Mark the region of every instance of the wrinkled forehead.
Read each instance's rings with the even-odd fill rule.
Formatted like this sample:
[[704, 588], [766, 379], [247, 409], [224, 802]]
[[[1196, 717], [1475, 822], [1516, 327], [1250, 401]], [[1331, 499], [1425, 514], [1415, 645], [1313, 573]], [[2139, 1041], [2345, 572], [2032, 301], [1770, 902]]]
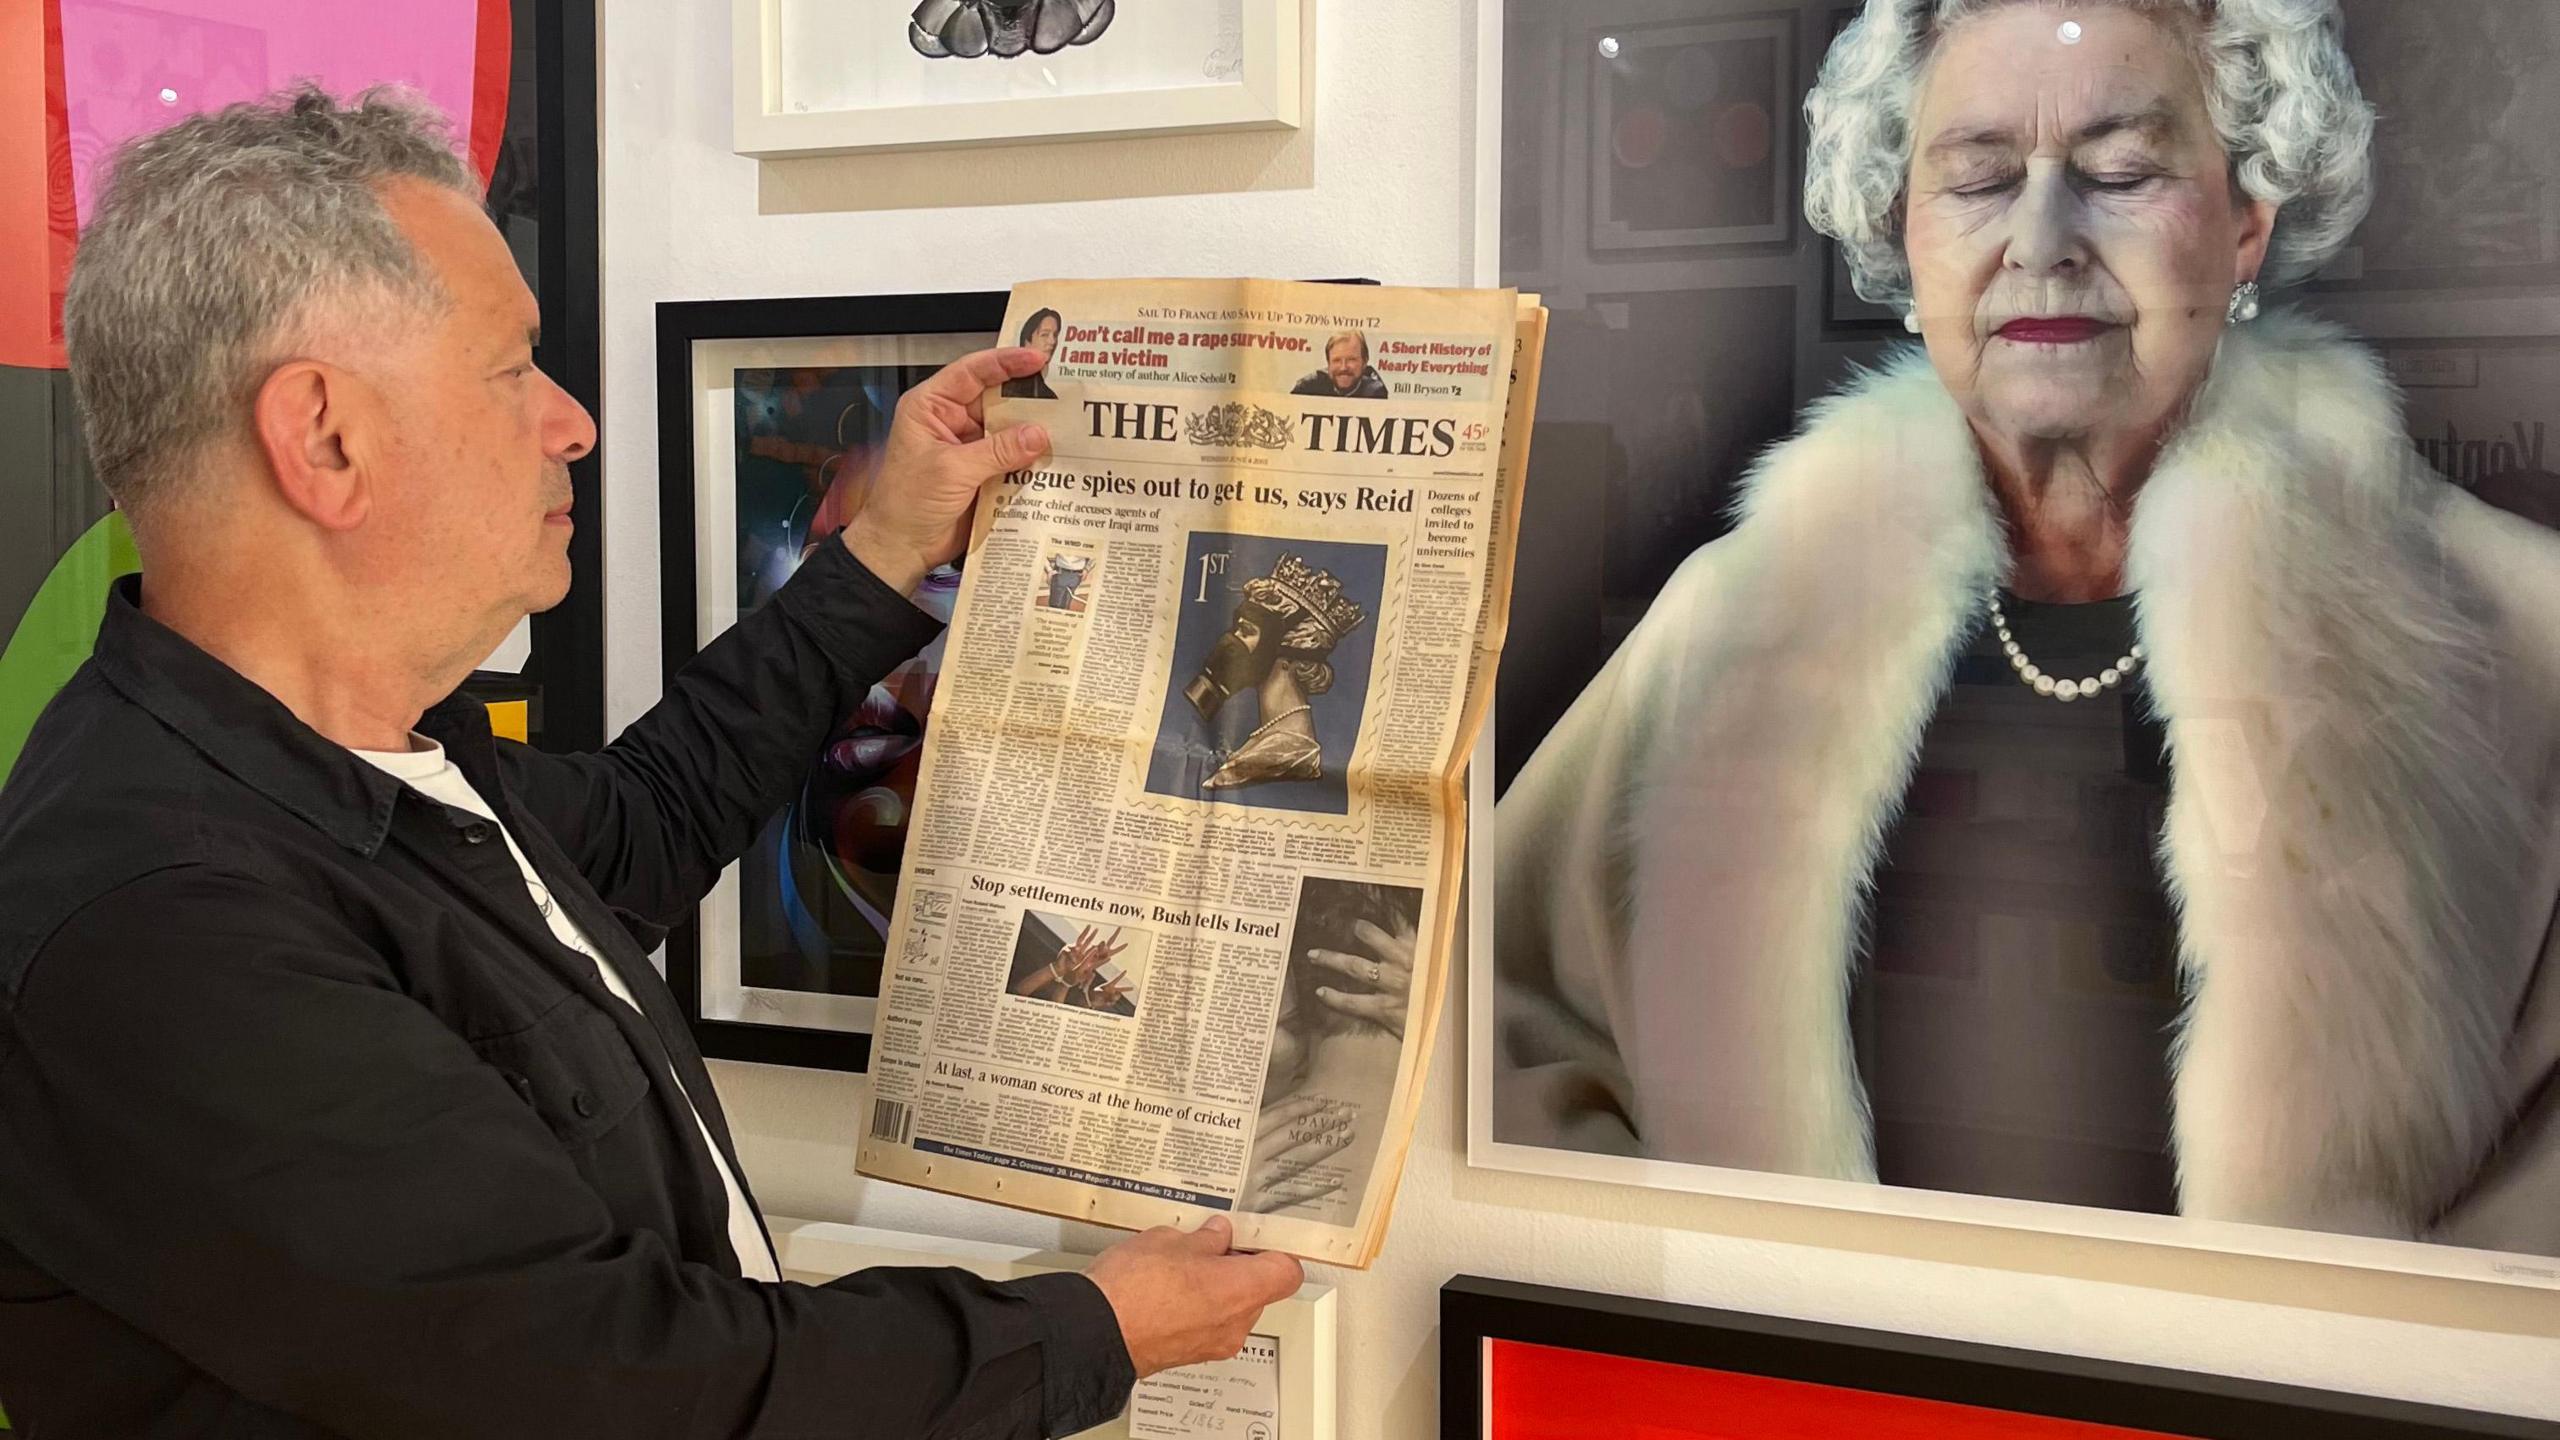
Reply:
[[1960, 22], [1940, 37], [1922, 75], [1914, 115], [1914, 149], [1924, 155], [1950, 148], [1992, 148], [2012, 151], [2071, 146], [2118, 136], [2171, 144], [2209, 138], [2212, 131], [2196, 39], [2186, 20], [2114, 6], [2021, 4]]

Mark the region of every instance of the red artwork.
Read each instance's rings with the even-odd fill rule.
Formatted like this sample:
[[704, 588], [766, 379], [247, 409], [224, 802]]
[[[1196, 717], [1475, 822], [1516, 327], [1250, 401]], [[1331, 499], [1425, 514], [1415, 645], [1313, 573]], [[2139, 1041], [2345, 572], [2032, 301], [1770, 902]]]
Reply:
[[61, 306], [80, 222], [93, 198], [103, 161], [117, 143], [203, 109], [264, 93], [306, 75], [343, 94], [386, 80], [410, 84], [448, 110], [485, 185], [492, 173], [505, 124], [512, 57], [511, 0], [429, 0], [365, 11], [366, 23], [349, 24], [339, 0], [147, 0], [16, 0], [0, 8], [0, 365], [63, 369]]
[[1489, 1440], [1870, 1440], [2170, 1440], [2157, 1433], [1816, 1384], [1499, 1340], [1489, 1342]]

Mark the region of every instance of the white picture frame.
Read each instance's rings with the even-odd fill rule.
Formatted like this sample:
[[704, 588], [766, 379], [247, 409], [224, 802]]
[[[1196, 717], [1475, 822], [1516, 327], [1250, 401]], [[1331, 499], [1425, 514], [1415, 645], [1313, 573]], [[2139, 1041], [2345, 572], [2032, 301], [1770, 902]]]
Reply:
[[[1303, 44], [1308, 22], [1308, 0], [1181, 0], [1232, 6], [1232, 38], [1222, 17], [1218, 41], [1198, 81], [1162, 84], [1149, 79], [1128, 88], [1078, 88], [1078, 74], [1090, 57], [1074, 46], [1051, 55], [930, 59], [903, 50], [907, 0], [838, 0], [821, 12], [825, 0], [733, 0], [733, 141], [735, 152], [760, 159], [1298, 127], [1305, 119]], [[864, 50], [871, 64], [886, 71], [901, 58], [935, 79], [953, 72], [925, 71], [924, 66], [1030, 66], [1013, 73], [1047, 85], [1056, 93], [1019, 93], [930, 99], [881, 91], [879, 103], [844, 106], [794, 93], [795, 59], [790, 31], [802, 7], [810, 7], [806, 24], [879, 23], [887, 46]], [[1093, 44], [1096, 51], [1115, 37], [1107, 32]], [[1239, 54], [1225, 56], [1230, 37]]]
[[[857, 1270], [882, 1266], [955, 1266], [997, 1282], [1062, 1271], [1082, 1272], [1094, 1257], [844, 1224], [776, 1218], [768, 1222], [785, 1280], [818, 1285]], [[1279, 1424], [1276, 1434], [1253, 1437], [1251, 1427], [1228, 1426], [1229, 1432], [1257, 1440], [1336, 1440], [1338, 1357], [1335, 1294], [1331, 1286], [1309, 1281], [1293, 1296], [1268, 1306], [1253, 1327], [1254, 1336], [1277, 1342]], [[1140, 1408], [1134, 1402], [1129, 1413], [1076, 1436], [1073, 1440], [1133, 1440], [1132, 1417]], [[1194, 1427], [1182, 1433], [1219, 1440], [1220, 1430]], [[1153, 1382], [1140, 1382], [1141, 1397]]]
[[[1450, 977], [1461, 1049], [1464, 1161], [1469, 1168], [1673, 1194], [1716, 1197], [1845, 1214], [1884, 1216], [2054, 1237], [2058, 1257], [2072, 1241], [2098, 1240], [2173, 1252], [2263, 1257], [2340, 1271], [2403, 1275], [2522, 1290], [2560, 1291], [2560, 1257], [1945, 1191], [1936, 1191], [1509, 1142], [1496, 1138], [1493, 1057], [1500, 1050], [1491, 959], [1496, 952], [1497, 709], [1485, 719], [1467, 774], [1467, 903], [1462, 954]], [[1499, 220], [1504, 188], [1505, 4], [1488, 3], [1477, 14], [1476, 145], [1472, 197], [1478, 218], [1469, 257], [1469, 284], [1489, 288], [1527, 282], [1505, 271]], [[2525, 295], [2488, 300], [2421, 297], [2456, 335], [2536, 336], [2552, 302]], [[2443, 333], [2415, 325], [2416, 300], [2405, 313], [2387, 299], [2346, 314], [2367, 339], [2378, 343]], [[1558, 314], [1589, 302], [1567, 276], [1544, 296]], [[1800, 0], [1799, 16], [1810, 22], [1815, 0]], [[1589, 73], [1578, 53], [1565, 61], [1578, 73]], [[2501, 308], [2505, 319], [2494, 324], [2483, 307]], [[1559, 104], [1581, 103], [1560, 90]]]

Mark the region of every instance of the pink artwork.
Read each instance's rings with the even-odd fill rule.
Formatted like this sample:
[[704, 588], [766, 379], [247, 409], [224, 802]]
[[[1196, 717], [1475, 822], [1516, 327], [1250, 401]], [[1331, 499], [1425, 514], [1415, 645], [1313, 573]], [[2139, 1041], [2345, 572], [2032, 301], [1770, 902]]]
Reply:
[[[504, 106], [507, 5], [476, 0], [416, 0], [353, 6], [341, 0], [162, 0], [152, 5], [112, 0], [58, 0], [62, 54], [59, 92], [68, 124], [78, 222], [87, 223], [105, 158], [117, 144], [191, 114], [252, 98], [307, 77], [342, 95], [385, 81], [411, 85], [453, 118], [458, 136], [477, 141], [474, 120], [494, 77], [497, 105]], [[493, 12], [495, 77], [480, 73], [482, 12]]]

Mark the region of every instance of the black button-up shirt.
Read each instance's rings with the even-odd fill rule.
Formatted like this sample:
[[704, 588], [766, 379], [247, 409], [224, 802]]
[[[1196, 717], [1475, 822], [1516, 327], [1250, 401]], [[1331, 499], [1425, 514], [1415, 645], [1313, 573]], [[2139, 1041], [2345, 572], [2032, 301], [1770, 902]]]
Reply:
[[421, 723], [499, 815], [556, 897], [639, 999], [639, 1013], [611, 996], [591, 960], [557, 943], [492, 826], [423, 796], [307, 728], [269, 694], [138, 610], [130, 580], [111, 601], [95, 654], [41, 719], [0, 799], [0, 1403], [33, 1436], [1024, 1437], [1072, 1433], [1119, 1411], [1134, 1377], [1108, 1301], [1081, 1275], [992, 1284], [953, 1269], [870, 1270], [818, 1288], [743, 1280], [726, 1229], [726, 1195], [693, 1109], [745, 1184], [700, 1053], [646, 951], [780, 807], [834, 722], [937, 628], [832, 543], [674, 680], [662, 702], [601, 754], [560, 758], [492, 739], [483, 709], [449, 701]]

